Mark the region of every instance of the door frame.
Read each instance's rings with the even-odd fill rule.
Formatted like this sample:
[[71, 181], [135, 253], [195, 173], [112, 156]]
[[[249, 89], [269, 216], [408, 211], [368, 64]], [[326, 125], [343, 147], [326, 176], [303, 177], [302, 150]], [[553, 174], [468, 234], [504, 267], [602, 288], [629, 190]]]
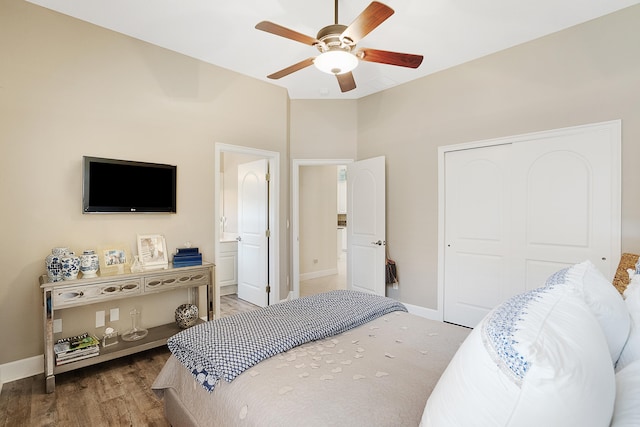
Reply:
[[603, 122], [561, 128], [478, 141], [438, 147], [438, 238], [437, 299], [436, 320], [444, 321], [444, 300], [445, 236], [445, 154], [448, 152], [508, 144], [526, 142], [583, 132], [588, 129], [601, 129], [611, 133], [611, 138], [616, 142], [612, 156], [611, 196], [612, 222], [611, 226], [612, 230], [611, 254], [616, 254], [620, 255], [621, 251], [621, 119]]
[[292, 203], [291, 222], [291, 237], [292, 259], [292, 285], [289, 299], [299, 299], [300, 283], [299, 277], [300, 273], [299, 258], [299, 251], [300, 247], [299, 240], [299, 210], [300, 206], [299, 195], [300, 187], [299, 189], [300, 169], [301, 166], [329, 166], [333, 165], [338, 166], [353, 163], [354, 159], [292, 159], [291, 176], [291, 199]]
[[[250, 155], [267, 159], [269, 167], [270, 178], [269, 183], [269, 224], [270, 236], [268, 246], [269, 283], [271, 290], [268, 303], [273, 304], [280, 302], [280, 285], [279, 281], [280, 273], [279, 267], [280, 251], [279, 213], [280, 209], [280, 153], [272, 151], [215, 142], [214, 171], [214, 259], [218, 259], [220, 252], [220, 229], [219, 224], [221, 215], [220, 198], [220, 163], [223, 152]], [[215, 318], [219, 316], [220, 285], [215, 274]]]

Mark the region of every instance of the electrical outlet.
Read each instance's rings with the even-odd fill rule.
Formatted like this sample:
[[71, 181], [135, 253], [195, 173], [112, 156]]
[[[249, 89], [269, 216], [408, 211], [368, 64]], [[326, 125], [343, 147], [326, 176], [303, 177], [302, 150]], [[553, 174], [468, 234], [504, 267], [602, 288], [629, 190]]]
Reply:
[[53, 322], [53, 333], [58, 333], [62, 332], [62, 319], [54, 319]]
[[119, 308], [115, 308], [110, 310], [110, 322], [118, 321], [119, 319]]
[[316, 264], [317, 264], [319, 260], [317, 259], [313, 259], [313, 263]]
[[105, 325], [105, 311], [103, 310], [96, 312], [96, 318], [95, 327], [97, 328], [106, 326]]

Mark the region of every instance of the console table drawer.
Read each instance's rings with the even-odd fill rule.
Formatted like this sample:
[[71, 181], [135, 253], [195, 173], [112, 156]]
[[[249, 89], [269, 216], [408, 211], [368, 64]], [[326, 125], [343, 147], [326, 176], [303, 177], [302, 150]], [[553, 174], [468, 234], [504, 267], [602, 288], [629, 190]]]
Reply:
[[150, 292], [172, 288], [187, 286], [188, 287], [208, 285], [210, 282], [210, 274], [208, 269], [203, 269], [194, 271], [169, 274], [161, 274], [144, 278], [144, 292]]
[[137, 278], [135, 279], [125, 280], [89, 285], [80, 286], [58, 287], [54, 288], [53, 293], [53, 302], [54, 308], [68, 307], [76, 305], [81, 305], [93, 303], [121, 297], [137, 295], [142, 293], [142, 286], [141, 279]]

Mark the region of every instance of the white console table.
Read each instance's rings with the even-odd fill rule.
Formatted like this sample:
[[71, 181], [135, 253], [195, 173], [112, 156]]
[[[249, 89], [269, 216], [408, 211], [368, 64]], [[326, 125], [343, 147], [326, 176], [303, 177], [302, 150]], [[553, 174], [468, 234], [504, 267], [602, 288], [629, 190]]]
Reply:
[[207, 286], [207, 319], [212, 320], [218, 308], [218, 298], [214, 298], [213, 264], [203, 263], [202, 265], [105, 276], [92, 278], [84, 278], [68, 281], [48, 282], [47, 274], [39, 277], [43, 294], [44, 348], [44, 369], [46, 389], [48, 394], [55, 390], [55, 374], [62, 373], [165, 345], [169, 337], [181, 330], [175, 323], [149, 328], [147, 336], [141, 340], [128, 342], [120, 340], [117, 344], [105, 348], [101, 346], [99, 355], [94, 357], [56, 366], [53, 347], [55, 342], [53, 335], [54, 311], [118, 299], [147, 295], [181, 288], [190, 289], [190, 302], [198, 303], [198, 287]]

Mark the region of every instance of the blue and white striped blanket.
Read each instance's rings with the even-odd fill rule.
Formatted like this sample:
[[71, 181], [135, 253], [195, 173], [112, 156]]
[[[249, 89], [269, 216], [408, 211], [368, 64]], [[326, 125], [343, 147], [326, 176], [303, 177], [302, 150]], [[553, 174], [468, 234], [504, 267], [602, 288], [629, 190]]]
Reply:
[[196, 325], [175, 335], [168, 340], [168, 346], [174, 355], [195, 377], [198, 382], [208, 391], [212, 391], [220, 379], [230, 382], [247, 369], [265, 359], [305, 343], [335, 335], [356, 327], [393, 311], [407, 311], [404, 305], [392, 299], [356, 291], [338, 290], [294, 300]]

